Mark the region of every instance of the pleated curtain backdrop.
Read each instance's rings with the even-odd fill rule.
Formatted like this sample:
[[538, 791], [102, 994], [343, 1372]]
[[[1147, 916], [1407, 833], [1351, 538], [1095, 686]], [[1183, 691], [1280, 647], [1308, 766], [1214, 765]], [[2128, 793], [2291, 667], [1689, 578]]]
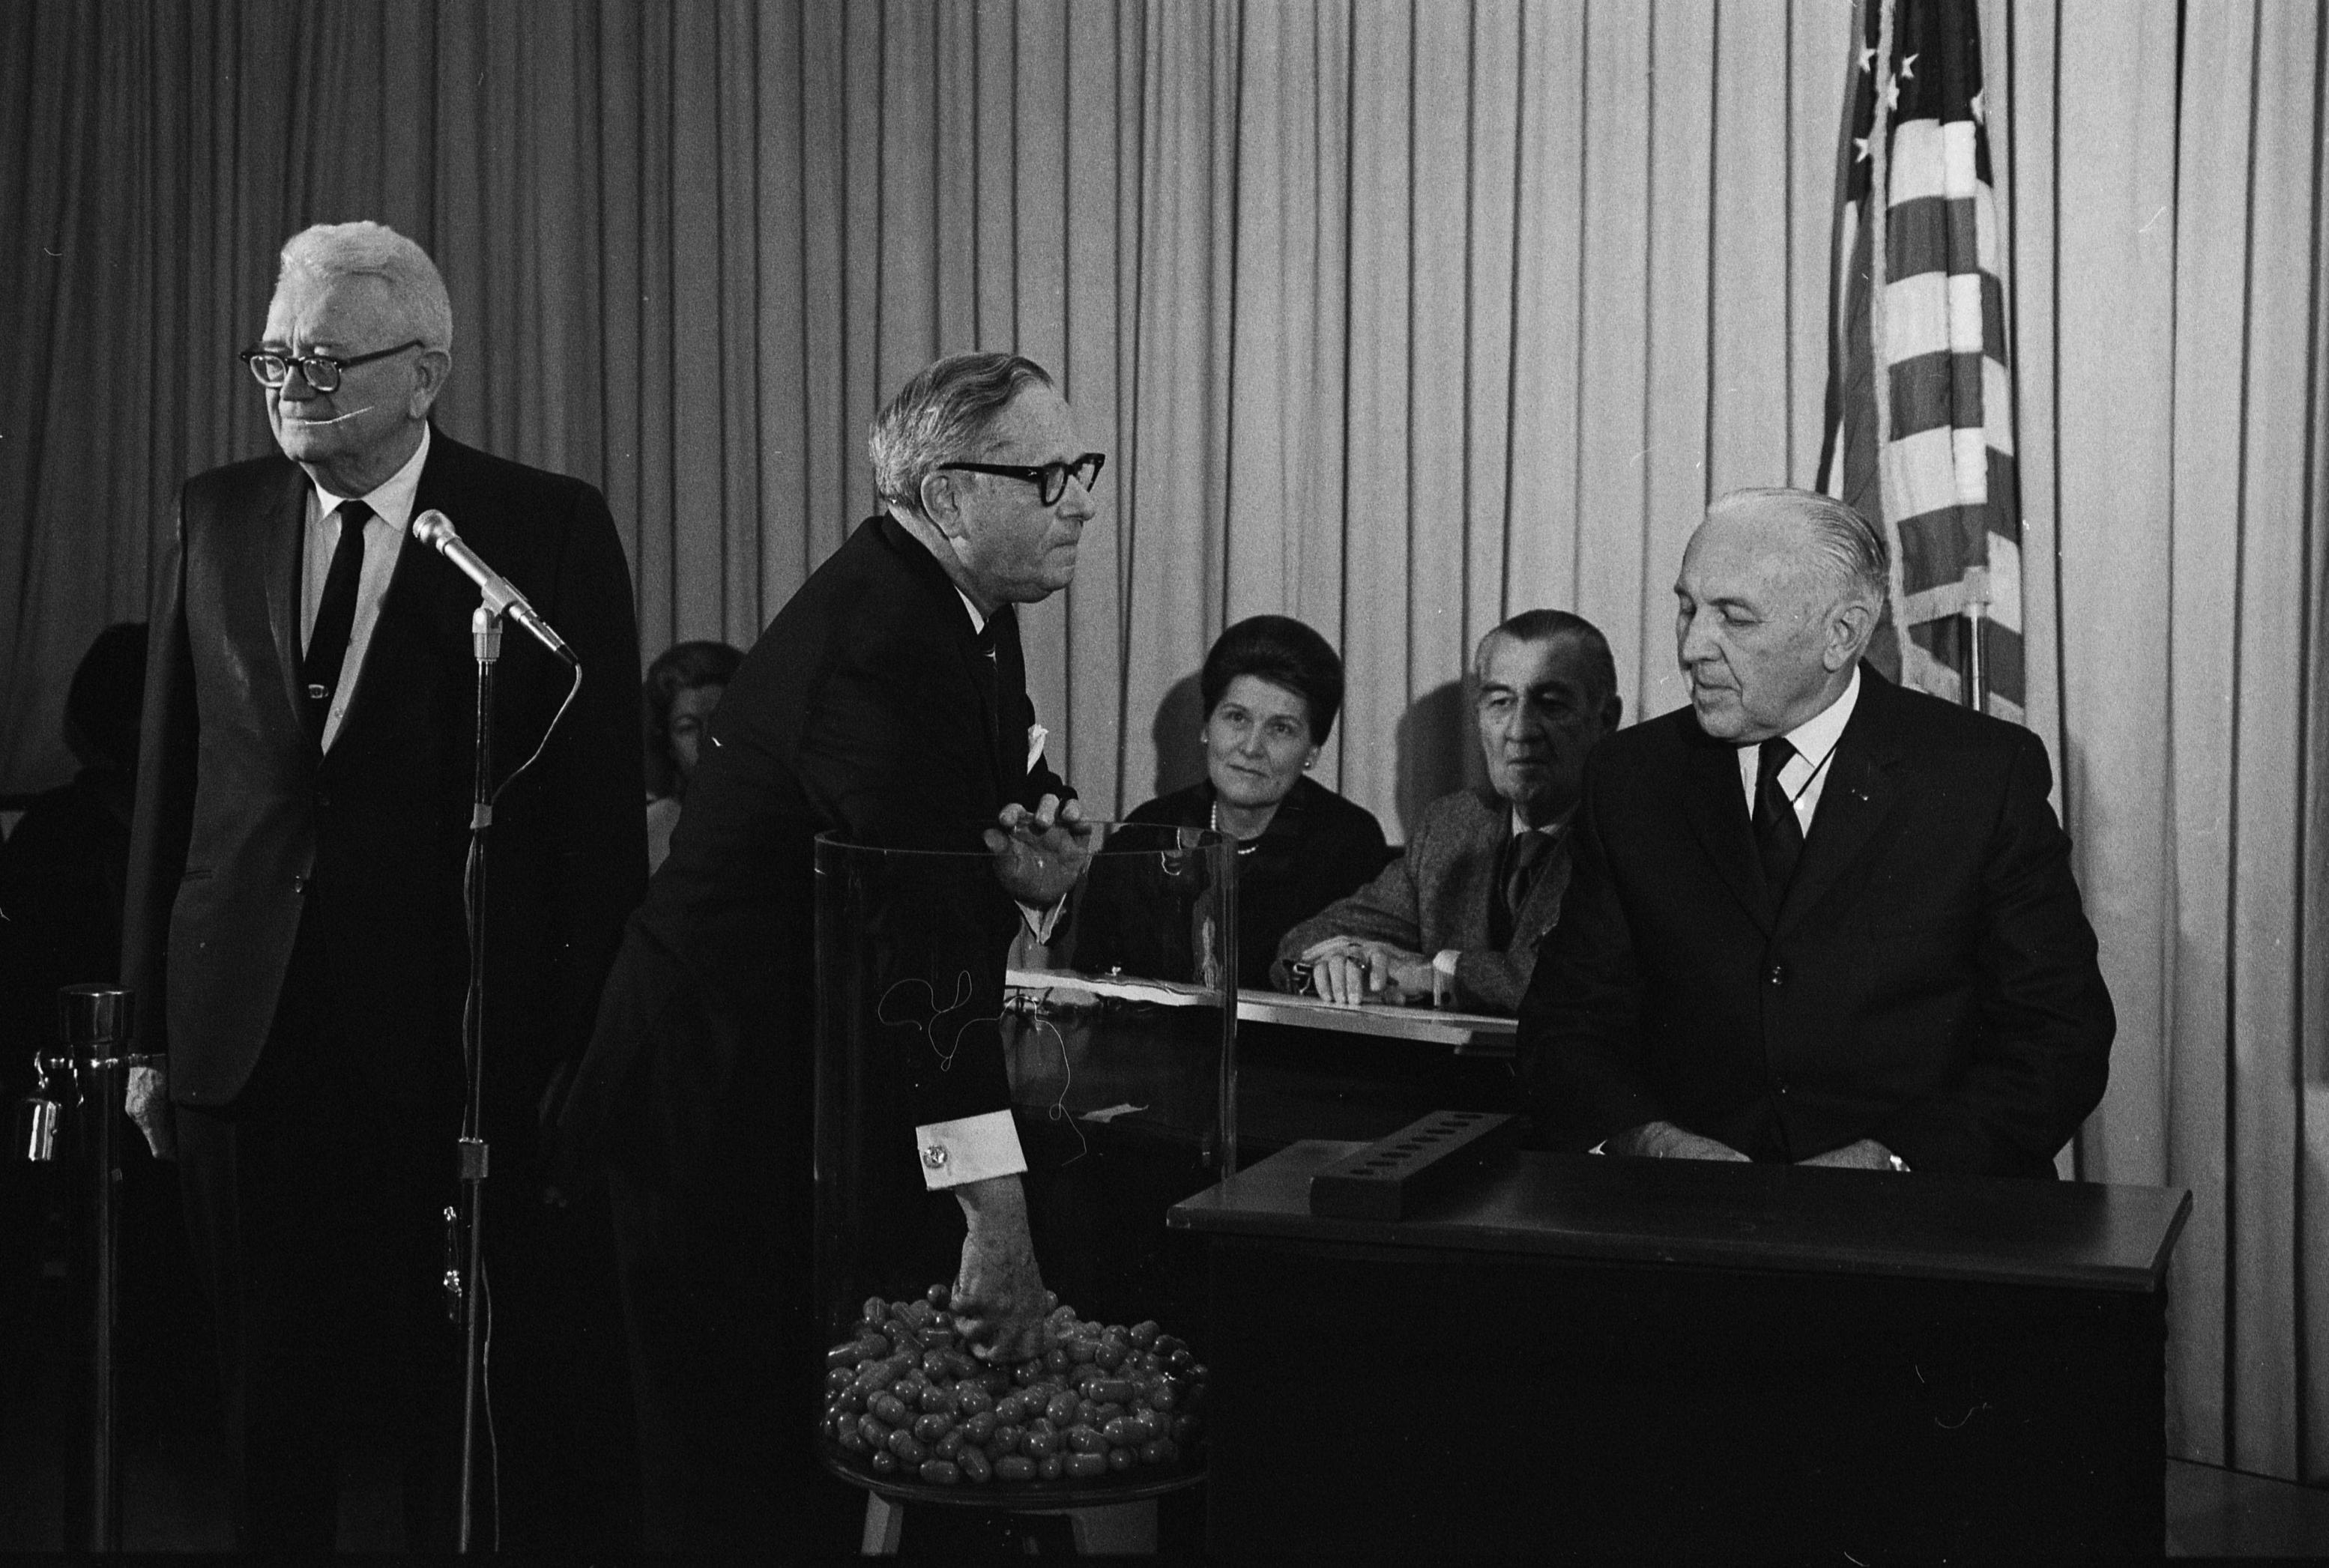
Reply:
[[[268, 446], [259, 396], [231, 353], [259, 335], [281, 239], [307, 222], [375, 216], [429, 248], [454, 296], [457, 368], [440, 417], [457, 437], [602, 484], [630, 549], [647, 653], [684, 636], [745, 644], [872, 503], [862, 439], [882, 397], [938, 352], [1014, 346], [1052, 367], [1109, 470], [1073, 590], [1026, 615], [1031, 681], [1063, 770], [1106, 809], [1192, 776], [1197, 663], [1224, 624], [1265, 610], [1300, 615], [1343, 648], [1352, 693], [1320, 772], [1402, 835], [1422, 803], [1476, 767], [1458, 682], [1470, 644], [1505, 614], [1537, 604], [1578, 609], [1610, 634], [1630, 717], [1676, 706], [1669, 587], [1705, 500], [1738, 485], [1808, 481], [1819, 451], [1836, 146], [1853, 34], [1851, 0], [24, 0], [0, 10], [0, 790], [56, 783], [63, 681], [101, 624], [140, 616], [178, 480]], [[2322, 668], [2324, 321], [2320, 11], [2271, 0], [1987, 0], [1984, 21], [2019, 364], [2032, 724], [2049, 740], [2122, 1022], [2109, 1094], [2076, 1154], [2088, 1178], [2192, 1186], [2199, 1202], [2174, 1273], [2171, 1424], [2174, 1451], [2283, 1475], [2329, 1478], [2329, 991], [2323, 947], [2329, 730]]]

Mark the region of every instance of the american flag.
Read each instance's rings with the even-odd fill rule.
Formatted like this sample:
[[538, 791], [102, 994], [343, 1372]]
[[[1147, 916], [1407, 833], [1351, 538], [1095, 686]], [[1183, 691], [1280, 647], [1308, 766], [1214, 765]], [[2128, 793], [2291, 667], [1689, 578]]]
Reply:
[[2004, 294], [1980, 55], [1977, 0], [1861, 0], [1861, 41], [1853, 54], [1853, 127], [1843, 146], [1827, 417], [1819, 484], [1888, 530], [1896, 563], [1888, 618], [1907, 635], [1879, 634], [1873, 655], [1910, 686], [1963, 701], [1969, 624], [1980, 625], [1989, 712], [2019, 721], [2025, 703], [2019, 505]]

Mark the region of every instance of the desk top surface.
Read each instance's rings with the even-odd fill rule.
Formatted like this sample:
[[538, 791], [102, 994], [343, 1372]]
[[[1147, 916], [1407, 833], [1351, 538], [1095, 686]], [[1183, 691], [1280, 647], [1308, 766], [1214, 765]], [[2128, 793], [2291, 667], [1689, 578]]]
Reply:
[[1307, 1212], [1310, 1176], [1363, 1144], [1312, 1140], [1295, 1144], [1171, 1209], [1169, 1225], [1208, 1235], [1410, 1248], [1532, 1253], [1590, 1261], [1742, 1268], [1787, 1272], [1849, 1273], [2137, 1292], [2157, 1291], [2192, 1199], [2183, 1189], [1787, 1167], [1520, 1153], [1485, 1174], [1476, 1188], [1450, 1195], [1401, 1221], [1332, 1220]]
[[[1240, 1021], [1406, 1040], [1424, 1045], [1451, 1047], [1458, 1054], [1510, 1055], [1518, 1023], [1514, 1018], [1415, 1007], [1337, 1004], [1315, 996], [1242, 990], [1237, 998]], [[1188, 984], [1117, 975], [1095, 976], [1072, 971], [1012, 967], [1006, 973], [1008, 986], [1021, 992], [1070, 1004], [1081, 998], [1111, 998], [1161, 1006], [1220, 1006], [1221, 991]]]

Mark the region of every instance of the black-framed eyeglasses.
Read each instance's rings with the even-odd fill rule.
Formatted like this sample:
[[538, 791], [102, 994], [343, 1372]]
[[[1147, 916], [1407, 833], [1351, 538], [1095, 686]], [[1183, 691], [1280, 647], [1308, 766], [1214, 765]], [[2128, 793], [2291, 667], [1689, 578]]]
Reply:
[[1057, 503], [1063, 495], [1069, 477], [1072, 475], [1080, 485], [1089, 492], [1107, 461], [1104, 454], [1086, 453], [1071, 460], [1032, 466], [957, 462], [940, 465], [941, 468], [968, 471], [1019, 479], [1037, 485], [1041, 502], [1046, 506]]
[[291, 369], [297, 367], [314, 391], [328, 394], [337, 390], [345, 369], [388, 357], [423, 345], [422, 340], [411, 340], [396, 346], [354, 356], [292, 355], [259, 347], [240, 351], [238, 355], [262, 386], [274, 390], [286, 384]]

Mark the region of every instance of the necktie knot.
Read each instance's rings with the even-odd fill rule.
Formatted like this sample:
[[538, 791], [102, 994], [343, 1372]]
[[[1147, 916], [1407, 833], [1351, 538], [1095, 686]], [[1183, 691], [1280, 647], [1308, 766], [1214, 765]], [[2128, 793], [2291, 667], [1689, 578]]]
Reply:
[[1797, 755], [1796, 748], [1784, 737], [1774, 737], [1761, 743], [1759, 752], [1758, 793], [1775, 784], [1781, 772]]

